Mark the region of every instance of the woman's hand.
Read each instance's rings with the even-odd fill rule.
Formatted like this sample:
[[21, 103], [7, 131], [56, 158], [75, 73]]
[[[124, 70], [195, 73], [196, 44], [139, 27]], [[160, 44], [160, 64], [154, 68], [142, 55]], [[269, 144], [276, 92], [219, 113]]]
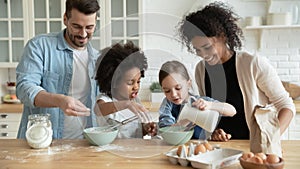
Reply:
[[221, 141], [225, 142], [230, 140], [231, 136], [231, 134], [229, 134], [225, 133], [223, 129], [217, 129], [212, 133], [211, 140], [214, 141]]

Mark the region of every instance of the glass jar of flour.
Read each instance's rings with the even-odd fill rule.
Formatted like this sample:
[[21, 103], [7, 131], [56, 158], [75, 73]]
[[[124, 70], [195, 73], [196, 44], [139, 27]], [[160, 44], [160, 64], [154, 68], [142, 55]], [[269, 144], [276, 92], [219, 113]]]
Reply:
[[50, 120], [50, 115], [48, 114], [31, 114], [33, 115], [29, 115], [28, 120], [26, 135], [27, 143], [33, 148], [45, 148], [49, 146], [51, 144], [52, 140], [52, 134], [53, 134], [51, 121]]

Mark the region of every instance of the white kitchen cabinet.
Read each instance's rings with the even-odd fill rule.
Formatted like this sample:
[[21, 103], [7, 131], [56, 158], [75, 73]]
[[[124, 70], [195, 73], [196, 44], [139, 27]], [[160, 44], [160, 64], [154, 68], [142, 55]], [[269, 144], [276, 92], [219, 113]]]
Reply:
[[116, 43], [125, 43], [129, 40], [133, 41], [136, 45], [139, 45], [139, 35], [140, 37], [139, 28], [140, 23], [139, 20], [139, 1], [137, 0], [109, 0], [107, 5], [107, 9], [111, 9], [110, 14], [108, 17], [110, 21], [106, 26], [110, 27], [111, 26], [110, 32], [110, 36], [108, 36], [112, 39], [107, 42], [111, 43], [106, 45], [108, 45]]
[[24, 20], [25, 18], [25, 14], [23, 9], [25, 8], [25, 7], [22, 0], [3, 0], [5, 1], [0, 1], [0, 31], [1, 29], [0, 36], [0, 47], [1, 53], [0, 57], [1, 67], [12, 67], [16, 66], [18, 61], [21, 54], [21, 52], [26, 40], [26, 33], [28, 30], [26, 26], [25, 25], [26, 21]]
[[19, 127], [22, 114], [23, 113], [0, 113], [0, 139], [13, 139], [17, 138], [17, 135]]
[[21, 57], [24, 46], [29, 39], [38, 34], [58, 31], [61, 30], [63, 24], [62, 17], [63, 6], [63, 1], [57, 0], [5, 0], [0, 2], [0, 26], [1, 30], [0, 37], [0, 49], [2, 52], [0, 58], [0, 67], [7, 67], [12, 68], [16, 67]]
[[[59, 31], [65, 27], [63, 23], [63, 15], [65, 11], [65, 0], [0, 0], [0, 49], [1, 53], [0, 58], [0, 68], [15, 68], [20, 60], [22, 54], [23, 48], [27, 41], [36, 35], [39, 34]], [[139, 34], [140, 26], [140, 5], [141, 1], [135, 0], [98, 0], [100, 7], [100, 16], [97, 20], [97, 28], [92, 39], [92, 43], [96, 49], [101, 49], [117, 42], [125, 43], [129, 40], [132, 40], [135, 44], [140, 45], [140, 32]]]

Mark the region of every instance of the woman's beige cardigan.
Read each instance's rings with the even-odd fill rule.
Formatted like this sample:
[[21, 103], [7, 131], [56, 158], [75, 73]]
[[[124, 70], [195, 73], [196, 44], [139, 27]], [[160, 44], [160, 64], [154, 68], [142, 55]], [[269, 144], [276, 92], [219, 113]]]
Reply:
[[[276, 71], [268, 61], [264, 57], [251, 55], [245, 52], [237, 52], [236, 59], [236, 66], [237, 76], [240, 88], [243, 96], [245, 113], [246, 117], [247, 124], [251, 133], [251, 127], [253, 120], [251, 120], [254, 109], [256, 105], [260, 105], [273, 104], [277, 110], [281, 110], [282, 108], [286, 108], [290, 109], [295, 116], [295, 107], [291, 98], [290, 98], [288, 93], [283, 86], [279, 77]], [[195, 78], [198, 88], [200, 95], [205, 96], [205, 85], [204, 81], [205, 73], [204, 60], [203, 60], [197, 64], [195, 72]]]

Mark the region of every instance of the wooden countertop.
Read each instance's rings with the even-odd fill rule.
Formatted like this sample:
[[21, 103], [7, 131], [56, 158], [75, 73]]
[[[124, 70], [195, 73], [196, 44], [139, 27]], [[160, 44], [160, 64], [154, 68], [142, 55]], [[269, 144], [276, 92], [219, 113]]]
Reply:
[[14, 104], [2, 103], [4, 104], [0, 104], [0, 113], [22, 113], [23, 111], [23, 104]]
[[[161, 140], [155, 139], [151, 140], [133, 139], [117, 139], [112, 144], [104, 146], [92, 146], [85, 140], [54, 140], [51, 146], [47, 149], [31, 149], [25, 140], [19, 140], [15, 139], [7, 140], [0, 140], [0, 168], [19, 169], [25, 168], [36, 169], [46, 169], [65, 168], [80, 169], [85, 168], [92, 169], [107, 168], [112, 169], [116, 168], [125, 169], [147, 169], [151, 168], [156, 169], [173, 169], [192, 168], [191, 166], [187, 167], [183, 167], [179, 165], [174, 165], [170, 163], [164, 153], [168, 152], [173, 146], [168, 145]], [[288, 141], [282, 141], [283, 153], [283, 157], [285, 161], [285, 169], [298, 169], [300, 165], [300, 140]], [[212, 145], [219, 144], [221, 148], [231, 148], [249, 152], [249, 140], [231, 140], [228, 142], [210, 142]], [[230, 169], [242, 169], [238, 162], [228, 167]]]

